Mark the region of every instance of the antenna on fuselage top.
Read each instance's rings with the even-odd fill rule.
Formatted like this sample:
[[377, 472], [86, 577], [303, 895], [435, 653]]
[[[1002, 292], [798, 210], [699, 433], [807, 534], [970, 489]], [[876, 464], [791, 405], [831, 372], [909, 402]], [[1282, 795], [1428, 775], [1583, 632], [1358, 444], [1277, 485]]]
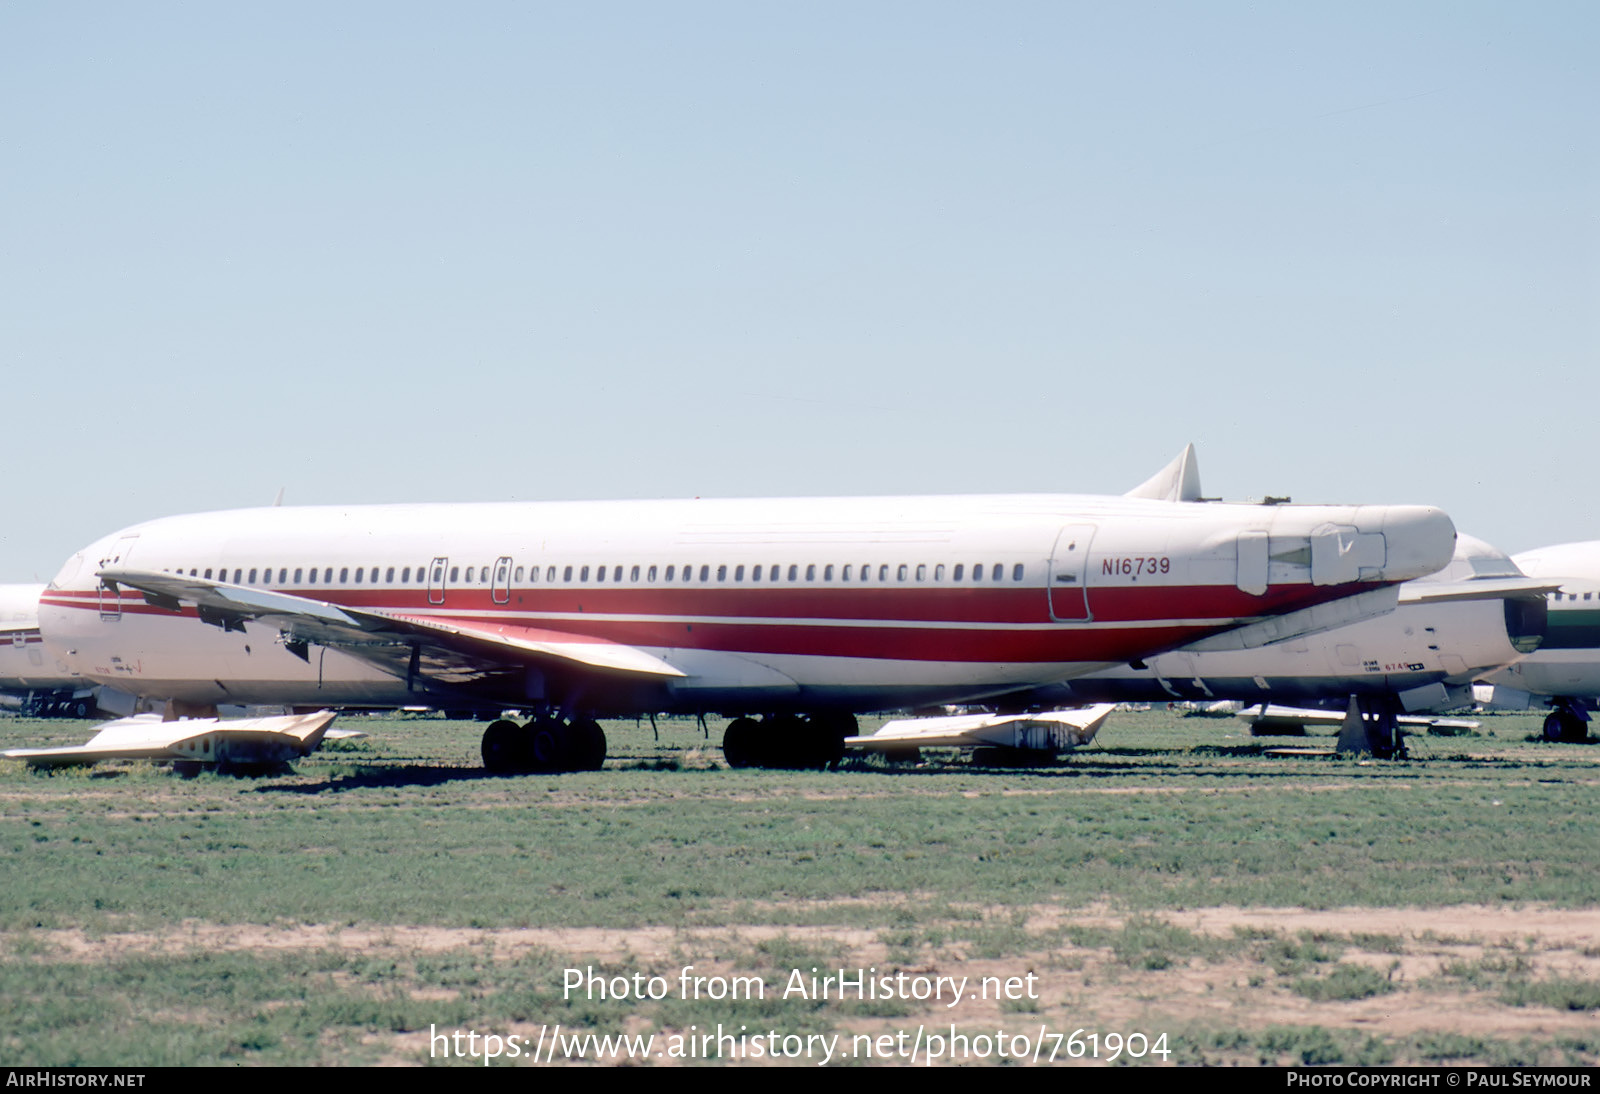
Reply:
[[285, 491], [285, 487], [280, 486], [273, 502], [273, 507], [281, 507], [283, 500]]

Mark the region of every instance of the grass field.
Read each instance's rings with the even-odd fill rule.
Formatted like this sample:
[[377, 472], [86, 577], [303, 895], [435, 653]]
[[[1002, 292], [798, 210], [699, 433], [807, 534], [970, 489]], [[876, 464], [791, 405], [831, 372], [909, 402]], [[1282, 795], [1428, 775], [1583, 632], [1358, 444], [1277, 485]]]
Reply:
[[[439, 1063], [439, 1040], [429, 1033], [656, 1035], [654, 1051], [639, 1062], [757, 1054], [741, 1041], [691, 1056], [694, 1033], [775, 1031], [815, 1064], [836, 1035], [832, 1063], [861, 1063], [940, 1031], [952, 1062], [1001, 1062], [1021, 1046], [1043, 1057], [1213, 1063], [1593, 1063], [1600, 1061], [1600, 747], [1538, 741], [1534, 715], [1489, 717], [1477, 735], [1413, 740], [1413, 760], [1397, 763], [1275, 758], [1234, 719], [1184, 718], [1165, 711], [1115, 714], [1096, 745], [1043, 768], [974, 768], [953, 752], [917, 768], [862, 761], [836, 772], [729, 771], [692, 720], [610, 724], [611, 758], [603, 772], [560, 776], [489, 777], [477, 765], [478, 726], [432, 718], [346, 718], [367, 740], [333, 746], [277, 777], [183, 776], [149, 763], [47, 773], [0, 762], [0, 1064]], [[870, 968], [872, 977], [907, 975], [876, 999], [795, 990], [800, 980]], [[0, 721], [8, 746], [86, 739], [88, 723]], [[629, 999], [563, 990], [567, 969], [628, 988]], [[568, 1042], [543, 1054], [593, 1060], [597, 1046]], [[764, 998], [711, 998], [740, 982]], [[659, 998], [633, 998], [659, 976]]]

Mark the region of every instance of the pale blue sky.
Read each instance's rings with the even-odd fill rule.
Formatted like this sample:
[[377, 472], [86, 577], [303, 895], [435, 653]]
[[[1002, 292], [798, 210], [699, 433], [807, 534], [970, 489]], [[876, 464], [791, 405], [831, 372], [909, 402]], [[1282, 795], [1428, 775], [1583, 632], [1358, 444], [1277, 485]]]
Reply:
[[710, 495], [1054, 491], [1121, 492], [1196, 441], [1208, 494], [1439, 503], [1466, 529], [1510, 550], [1596, 537], [1594, 419], [1600, 396], [1599, 8], [1589, 3], [1114, 4], [296, 4], [8, 4], [0, 11], [0, 322], [10, 447], [0, 581], [44, 579], [90, 539], [150, 516], [269, 503], [281, 485], [289, 503]]

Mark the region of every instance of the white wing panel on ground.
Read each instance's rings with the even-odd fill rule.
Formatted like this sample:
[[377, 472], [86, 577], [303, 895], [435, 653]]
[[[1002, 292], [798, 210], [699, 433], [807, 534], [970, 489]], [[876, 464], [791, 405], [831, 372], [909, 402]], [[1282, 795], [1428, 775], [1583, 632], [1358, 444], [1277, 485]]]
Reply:
[[1114, 706], [1110, 704], [1100, 704], [1082, 709], [1013, 715], [979, 714], [889, 721], [873, 735], [845, 738], [845, 747], [880, 750], [926, 747], [972, 747], [991, 746], [1043, 752], [1058, 752], [1078, 747], [1092, 740]]

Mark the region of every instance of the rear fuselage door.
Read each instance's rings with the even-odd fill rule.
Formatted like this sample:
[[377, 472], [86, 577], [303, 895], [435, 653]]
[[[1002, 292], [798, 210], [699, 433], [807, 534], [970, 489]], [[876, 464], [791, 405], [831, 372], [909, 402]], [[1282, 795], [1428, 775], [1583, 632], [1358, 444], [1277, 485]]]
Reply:
[[1095, 526], [1091, 524], [1065, 525], [1058, 534], [1052, 554], [1048, 575], [1048, 590], [1051, 618], [1056, 621], [1086, 621], [1091, 617], [1086, 596], [1089, 571], [1088, 559]]

